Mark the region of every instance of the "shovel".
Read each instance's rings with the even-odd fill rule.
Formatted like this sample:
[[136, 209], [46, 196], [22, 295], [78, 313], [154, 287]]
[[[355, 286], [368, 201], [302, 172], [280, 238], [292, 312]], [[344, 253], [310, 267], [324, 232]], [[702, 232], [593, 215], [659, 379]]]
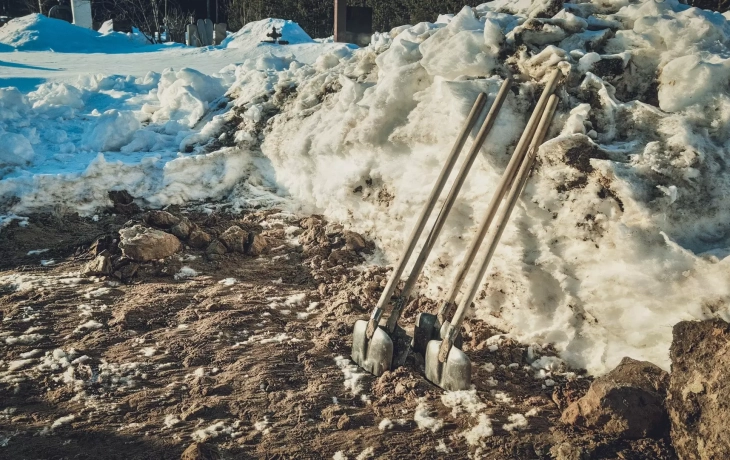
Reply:
[[[503, 198], [510, 186], [525, 156], [529, 142], [533, 137], [540, 117], [543, 112], [549, 97], [553, 92], [557, 84], [559, 72], [556, 68], [551, 74], [532, 115], [528, 122], [502, 178], [490, 203], [477, 235], [467, 250], [466, 257], [453, 280], [445, 301], [443, 301], [436, 315], [425, 312], [419, 313], [416, 319], [412, 344], [413, 351], [425, 356], [428, 341], [444, 339], [445, 330], [445, 320], [454, 307], [456, 298], [461, 287]], [[455, 340], [456, 347], [461, 347], [461, 336], [459, 333]]]
[[452, 391], [469, 389], [471, 385], [471, 362], [463, 351], [453, 346], [457, 334], [465, 317], [466, 310], [475, 298], [493, 255], [512, 211], [528, 178], [536, 157], [537, 152], [546, 134], [556, 108], [558, 100], [557, 96], [552, 95], [549, 100], [542, 116], [527, 154], [513, 182], [508, 195], [497, 219], [497, 226], [489, 232], [489, 238], [487, 242], [487, 253], [479, 268], [476, 276], [468, 291], [462, 299], [451, 323], [445, 322], [444, 327], [445, 331], [443, 340], [431, 340], [426, 347], [425, 363], [426, 379], [446, 390]]
[[[440, 176], [414, 231], [405, 252], [393, 273], [369, 321], [357, 321], [354, 328], [353, 339], [352, 359], [365, 370], [377, 376], [392, 368], [404, 365], [410, 346], [410, 339], [404, 330], [397, 325], [402, 310], [451, 209], [471, 167], [493, 125], [497, 115], [507, 95], [511, 80], [507, 79], [503, 83], [497, 96], [461, 168], [445, 202], [407, 279], [406, 284], [391, 312], [384, 328], [379, 324], [385, 305], [389, 300], [412, 252], [444, 186], [453, 165], [451, 155]], [[461, 149], [466, 139], [460, 137], [456, 145]], [[452, 156], [458, 156], [458, 150], [452, 150]], [[469, 119], [468, 125], [473, 128], [473, 123]], [[469, 130], [461, 133], [468, 137]]]
[[389, 302], [408, 261], [414, 250], [421, 234], [467, 139], [486, 103], [486, 95], [482, 92], [477, 98], [467, 119], [432, 190], [409, 238], [405, 249], [368, 321], [360, 320], [355, 323], [353, 334], [352, 358], [354, 362], [367, 371], [375, 375], [380, 375], [391, 368], [393, 353], [393, 341], [379, 324], [385, 305]]

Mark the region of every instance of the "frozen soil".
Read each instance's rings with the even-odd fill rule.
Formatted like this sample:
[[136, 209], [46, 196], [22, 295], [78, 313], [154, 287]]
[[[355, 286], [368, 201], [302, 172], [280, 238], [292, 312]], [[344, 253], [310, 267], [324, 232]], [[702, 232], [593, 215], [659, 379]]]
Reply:
[[[669, 440], [624, 441], [561, 426], [560, 410], [585, 392], [592, 378], [553, 359], [551, 348], [518, 343], [475, 320], [466, 321], [465, 350], [474, 364], [475, 391], [448, 395], [425, 380], [421, 357], [410, 355], [406, 366], [378, 378], [363, 374], [349, 359], [353, 321], [364, 318], [377, 299], [388, 272], [372, 262], [372, 243], [352, 247], [343, 228], [314, 216], [301, 217], [271, 209], [239, 215], [172, 209], [173, 214], [182, 212], [215, 237], [233, 224], [265, 236], [269, 250], [258, 257], [228, 254], [211, 259], [203, 251], [189, 248], [167, 259], [142, 265], [131, 281], [79, 276], [96, 239], [117, 235], [120, 227], [140, 222], [142, 215], [126, 216], [106, 214], [95, 220], [71, 216], [33, 215], [24, 228], [13, 222], [0, 235], [0, 457], [16, 459], [177, 459], [192, 442], [208, 443], [224, 458], [330, 458], [339, 453], [347, 458], [632, 459], [676, 459]], [[415, 315], [421, 309], [435, 310], [436, 301], [421, 296], [404, 312], [402, 325], [411, 332]]]

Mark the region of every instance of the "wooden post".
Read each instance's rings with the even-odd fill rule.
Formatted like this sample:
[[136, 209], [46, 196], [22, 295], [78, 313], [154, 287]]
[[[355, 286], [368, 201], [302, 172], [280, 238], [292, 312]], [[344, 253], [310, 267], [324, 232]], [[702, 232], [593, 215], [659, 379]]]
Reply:
[[346, 16], [347, 0], [334, 0], [335, 3], [334, 8], [334, 42], [346, 42]]

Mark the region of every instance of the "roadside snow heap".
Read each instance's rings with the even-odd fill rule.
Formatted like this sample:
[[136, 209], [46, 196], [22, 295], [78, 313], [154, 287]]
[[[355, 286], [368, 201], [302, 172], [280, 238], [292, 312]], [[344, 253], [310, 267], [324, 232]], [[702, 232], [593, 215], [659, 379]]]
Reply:
[[0, 52], [4, 45], [16, 51], [44, 51], [49, 50], [61, 53], [120, 53], [150, 51], [161, 48], [162, 44], [147, 48], [149, 42], [138, 33], [134, 34], [127, 34], [113, 31], [109, 22], [103, 24], [99, 32], [79, 27], [62, 20], [49, 18], [39, 14], [32, 14], [27, 16], [10, 21], [6, 26], [0, 28]]
[[[509, 96], [433, 252], [422, 281], [423, 292], [437, 298], [448, 285], [473, 234], [528, 117], [544, 76], [557, 66], [564, 74], [559, 112], [537, 166], [498, 248], [475, 312], [480, 319], [509, 330], [520, 339], [554, 343], [571, 363], [599, 373], [615, 366], [626, 355], [667, 366], [672, 325], [681, 320], [714, 316], [730, 319], [730, 215], [724, 202], [730, 190], [728, 167], [730, 143], [730, 26], [723, 15], [688, 7], [675, 0], [631, 2], [627, 0], [564, 3], [558, 0], [512, 1], [500, 0], [424, 23], [374, 35], [371, 46], [359, 50], [324, 48], [311, 66], [291, 56], [259, 55], [216, 76], [232, 100], [221, 115], [174, 115], [177, 98], [163, 95], [176, 84], [159, 77], [149, 83], [160, 105], [140, 110], [152, 124], [141, 128], [123, 115], [104, 114], [111, 124], [130, 127], [131, 138], [88, 147], [91, 152], [116, 147], [154, 156], [115, 166], [98, 157], [88, 169], [107, 178], [103, 188], [88, 186], [89, 171], [53, 180], [29, 179], [16, 167], [0, 190], [3, 213], [24, 213], [56, 200], [77, 202], [83, 210], [106, 204], [104, 194], [109, 187], [123, 185], [143, 204], [158, 206], [186, 199], [225, 199], [240, 206], [250, 203], [252, 190], [276, 192], [290, 208], [325, 214], [377, 239], [387, 261], [394, 261], [479, 91], [493, 98], [504, 76], [511, 75], [520, 82]], [[0, 137], [10, 135], [21, 156], [32, 157], [32, 149], [15, 135], [4, 107], [11, 106], [34, 111], [33, 96], [5, 90], [0, 99]], [[155, 155], [153, 139], [174, 135], [180, 148], [196, 145], [193, 154], [165, 162], [165, 156]], [[234, 125], [234, 145], [206, 154], [200, 143], [230, 138], [226, 127]], [[175, 122], [171, 135], [160, 127]]]

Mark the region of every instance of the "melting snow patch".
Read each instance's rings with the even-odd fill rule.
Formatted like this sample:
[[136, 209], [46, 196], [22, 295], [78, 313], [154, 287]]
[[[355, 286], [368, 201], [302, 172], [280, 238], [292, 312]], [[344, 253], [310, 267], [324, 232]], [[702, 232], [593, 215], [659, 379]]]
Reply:
[[383, 431], [391, 429], [393, 426], [393, 424], [391, 420], [387, 418], [384, 418], [379, 424], [378, 426], [379, 430]]
[[164, 421], [164, 425], [166, 428], [170, 428], [180, 423], [181, 421], [177, 416], [170, 414], [165, 417]]
[[496, 392], [495, 391], [494, 396], [498, 403], [499, 402], [505, 404], [512, 405], [513, 401], [511, 397], [505, 393], [503, 392]]
[[306, 300], [307, 294], [305, 293], [299, 293], [301, 294], [296, 294], [288, 297], [284, 302], [286, 306], [295, 306], [300, 305]]
[[235, 285], [237, 281], [236, 278], [225, 278], [227, 279], [220, 280], [218, 283], [222, 285], [229, 286]]
[[525, 429], [528, 425], [527, 420], [524, 415], [517, 413], [519, 414], [513, 414], [508, 417], [509, 423], [503, 425], [503, 429], [507, 431], [520, 430]]
[[374, 449], [373, 447], [369, 447], [365, 449], [356, 457], [356, 460], [366, 460], [370, 458], [374, 455]]
[[333, 455], [332, 459], [335, 460], [347, 460], [347, 458], [343, 452], [344, 451], [338, 451]]
[[486, 414], [479, 414], [479, 422], [477, 425], [461, 434], [466, 440], [469, 445], [473, 446], [482, 445], [482, 439], [493, 435], [493, 431], [490, 420]]
[[39, 341], [45, 336], [35, 333], [31, 334], [25, 334], [15, 337], [7, 337], [4, 342], [8, 345], [26, 345], [34, 343]]
[[416, 408], [414, 416], [414, 420], [417, 424], [419, 429], [426, 429], [435, 432], [441, 429], [443, 425], [443, 421], [439, 419], [434, 418], [430, 416], [430, 411], [428, 407], [425, 402], [421, 400]]
[[473, 416], [474, 416], [480, 411], [486, 408], [486, 404], [481, 401], [477, 395], [475, 387], [470, 390], [452, 391], [446, 391], [441, 397], [442, 403], [447, 407], [452, 408], [452, 416], [456, 417], [461, 411], [468, 413]]
[[266, 435], [270, 433], [270, 428], [268, 428], [269, 424], [270, 424], [268, 416], [265, 416], [263, 420], [254, 423], [254, 427], [256, 430], [261, 432]]
[[73, 334], [78, 334], [95, 330], [102, 328], [103, 324], [94, 320], [90, 320], [80, 325], [74, 329]]
[[69, 415], [67, 416], [61, 417], [54, 421], [50, 427], [52, 431], [53, 430], [65, 424], [69, 423], [75, 419], [75, 415]]
[[41, 254], [46, 252], [50, 250], [48, 249], [41, 249], [37, 250], [32, 250], [27, 253], [28, 256]]
[[525, 414], [526, 417], [534, 417], [538, 415], [539, 411], [539, 409], [538, 408], [535, 408], [531, 409], [527, 412]]
[[187, 266], [183, 266], [178, 273], [174, 275], [174, 279], [178, 280], [183, 279], [194, 277], [198, 275], [197, 271]]
[[360, 383], [360, 381], [366, 374], [360, 371], [357, 365], [352, 364], [350, 360], [342, 356], [338, 356], [334, 358], [337, 365], [342, 371], [345, 379], [344, 384], [345, 388], [349, 389], [352, 394], [355, 395], [359, 394], [363, 389]]
[[8, 372], [12, 372], [21, 369], [25, 367], [34, 361], [34, 359], [19, 359], [21, 360], [17, 360], [11, 361], [9, 362], [7, 370]]

